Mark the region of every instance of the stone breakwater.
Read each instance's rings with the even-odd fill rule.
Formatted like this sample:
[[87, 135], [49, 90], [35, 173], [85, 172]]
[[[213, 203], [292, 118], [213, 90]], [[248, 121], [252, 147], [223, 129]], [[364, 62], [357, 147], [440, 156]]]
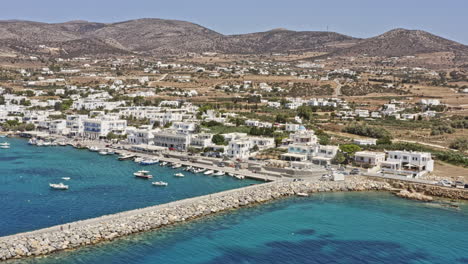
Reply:
[[370, 180], [363, 177], [350, 177], [344, 182], [322, 182], [302, 181], [298, 182], [286, 181], [280, 181], [256, 185], [234, 190], [177, 201], [166, 204], [134, 210], [112, 215], [75, 222], [68, 224], [0, 238], [0, 260], [44, 255], [63, 250], [67, 250], [111, 240], [128, 235], [151, 230], [201, 217], [223, 211], [230, 210], [241, 207], [265, 202], [287, 196], [297, 195], [299, 193], [305, 193], [343, 191], [392, 190], [391, 186], [388, 182]]

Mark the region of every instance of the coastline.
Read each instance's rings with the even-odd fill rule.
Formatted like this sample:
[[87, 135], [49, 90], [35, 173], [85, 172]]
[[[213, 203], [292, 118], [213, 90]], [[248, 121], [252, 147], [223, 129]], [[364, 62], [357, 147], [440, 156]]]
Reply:
[[328, 182], [306, 181], [295, 182], [291, 181], [278, 181], [246, 187], [198, 197], [181, 200], [169, 203], [81, 221], [0, 238], [0, 260], [14, 259], [51, 254], [58, 251], [73, 249], [102, 242], [111, 240], [128, 235], [157, 229], [174, 224], [187, 221], [220, 212], [265, 202], [303, 193], [326, 192], [367, 191], [390, 191], [394, 189], [389, 183], [370, 180], [363, 177], [352, 177], [342, 182]]

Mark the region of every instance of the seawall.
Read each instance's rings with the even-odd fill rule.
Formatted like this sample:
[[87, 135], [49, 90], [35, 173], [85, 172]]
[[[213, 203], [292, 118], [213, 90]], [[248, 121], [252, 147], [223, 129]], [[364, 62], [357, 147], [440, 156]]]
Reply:
[[198, 197], [181, 200], [169, 203], [86, 220], [4, 237], [0, 238], [0, 260], [44, 255], [63, 250], [67, 250], [111, 240], [128, 235], [155, 229], [211, 214], [240, 207], [261, 203], [287, 196], [295, 195], [299, 193], [306, 193], [340, 191], [393, 190], [392, 186], [388, 183], [383, 181], [376, 181], [362, 177], [349, 177], [346, 181], [336, 182], [298, 181], [278, 181], [246, 187]]

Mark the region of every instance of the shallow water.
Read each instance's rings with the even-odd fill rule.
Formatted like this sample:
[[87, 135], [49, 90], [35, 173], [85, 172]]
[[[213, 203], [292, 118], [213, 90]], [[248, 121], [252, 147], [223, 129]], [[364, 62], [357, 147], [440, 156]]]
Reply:
[[468, 263], [467, 251], [468, 247], [468, 208], [465, 203], [459, 211], [431, 206], [424, 203], [397, 198], [388, 193], [337, 193], [317, 194], [308, 198], [290, 198], [197, 220], [190, 223], [133, 236], [107, 243], [74, 251], [60, 253], [38, 259], [21, 260], [21, 263], [47, 264], [64, 263], [70, 264], [89, 263], [115, 264], [124, 263], [150, 264], [155, 263], [274, 263], [446, 263]]
[[[71, 147], [43, 147], [29, 146], [25, 140], [10, 138], [1, 138], [0, 142], [8, 141], [11, 145], [11, 149], [0, 149], [0, 236], [6, 235], [99, 216], [168, 202], [185, 198], [208, 194], [241, 187], [258, 182], [251, 180], [238, 180], [228, 176], [218, 177], [213, 177], [185, 172], [186, 177], [182, 178], [173, 177], [174, 173], [182, 171], [156, 165], [142, 166], [132, 161], [118, 161], [116, 156], [102, 156], [97, 153], [86, 150], [78, 150]], [[168, 182], [169, 187], [156, 187], [151, 185], [151, 180], [136, 179], [132, 173], [142, 169], [149, 170], [154, 177], [153, 181], [160, 180]], [[63, 182], [71, 187], [66, 191], [60, 191], [49, 188], [49, 183]], [[71, 181], [63, 181], [61, 177], [70, 177]]]

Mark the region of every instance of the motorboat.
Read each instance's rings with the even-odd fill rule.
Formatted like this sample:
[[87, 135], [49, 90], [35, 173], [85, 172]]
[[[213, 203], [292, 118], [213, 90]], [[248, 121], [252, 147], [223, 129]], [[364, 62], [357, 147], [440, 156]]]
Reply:
[[1, 144], [0, 142], [0, 146], [8, 146], [11, 144], [7, 142], [2, 142]]
[[234, 177], [237, 179], [241, 180], [245, 178], [245, 176], [241, 175], [235, 175]]
[[98, 152], [99, 150], [99, 148], [95, 146], [90, 146], [92, 147], [88, 147], [88, 150], [94, 152]]
[[306, 197], [310, 196], [306, 193], [305, 193], [300, 192], [296, 194], [297, 196], [302, 197]]
[[164, 186], [162, 187], [168, 186], [168, 183], [163, 181], [155, 181], [157, 182], [152, 182], [152, 185], [157, 186]]
[[71, 179], [70, 177], [63, 177], [60, 179], [67, 181]]
[[44, 141], [40, 140], [39, 139], [36, 143], [37, 146], [43, 146], [44, 145]]
[[214, 173], [214, 171], [212, 170], [207, 170], [209, 171], [205, 171], [204, 174], [205, 175], [210, 175]]
[[51, 142], [47, 141], [44, 141], [42, 145], [43, 146], [51, 146]]
[[139, 163], [144, 160], [144, 158], [138, 157], [137, 156], [134, 160], [134, 162]]
[[8, 145], [0, 145], [0, 148], [3, 149], [8, 149], [11, 147]]
[[184, 177], [185, 175], [181, 173], [177, 173], [175, 174], [174, 175], [174, 176], [179, 177]]
[[173, 169], [177, 169], [182, 167], [182, 165], [180, 164], [176, 164], [172, 166]]
[[67, 143], [63, 141], [61, 142], [59, 142], [58, 145], [61, 146], [67, 146]]
[[132, 158], [136, 156], [129, 154], [123, 154], [121, 155], [120, 155], [118, 159], [119, 161], [128, 160], [132, 159]]
[[108, 149], [104, 149], [98, 152], [100, 155], [110, 155], [114, 154], [114, 152]]
[[153, 177], [153, 176], [149, 174], [149, 171], [141, 170], [139, 171], [134, 173], [134, 176], [139, 178], [148, 179], [152, 179]]
[[37, 142], [36, 138], [32, 138], [28, 140], [28, 144], [31, 145], [36, 145], [37, 143]]
[[160, 163], [160, 166], [165, 166], [169, 163], [167, 162], [164, 162]]
[[194, 171], [196, 173], [201, 173], [206, 171], [206, 169], [205, 168], [201, 168]]
[[62, 183], [56, 184], [52, 184], [52, 183], [48, 185], [53, 189], [58, 190], [68, 190], [69, 188], [69, 186]]
[[192, 166], [188, 166], [183, 170], [187, 171], [191, 171], [193, 167]]
[[142, 165], [151, 165], [155, 164], [159, 162], [159, 160], [147, 159], [149, 160], [143, 160], [139, 163]]
[[225, 172], [221, 171], [218, 171], [213, 174], [215, 176], [221, 176], [225, 175]]

